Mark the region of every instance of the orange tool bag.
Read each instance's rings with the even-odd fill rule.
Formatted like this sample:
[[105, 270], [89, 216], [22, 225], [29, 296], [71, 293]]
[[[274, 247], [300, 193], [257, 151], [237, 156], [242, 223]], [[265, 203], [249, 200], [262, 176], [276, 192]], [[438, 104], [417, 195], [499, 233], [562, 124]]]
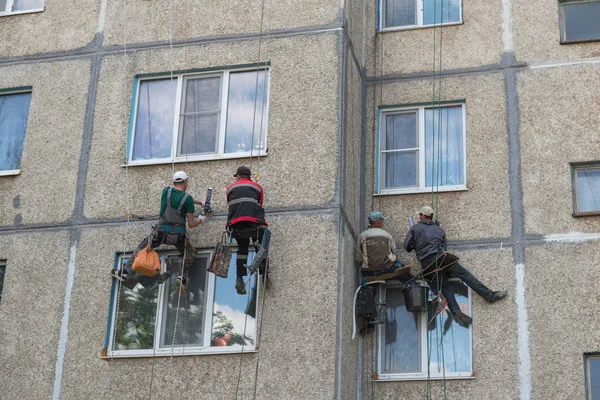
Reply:
[[161, 264], [158, 255], [155, 250], [148, 246], [137, 254], [132, 267], [133, 271], [147, 276], [153, 277], [159, 275], [161, 271]]

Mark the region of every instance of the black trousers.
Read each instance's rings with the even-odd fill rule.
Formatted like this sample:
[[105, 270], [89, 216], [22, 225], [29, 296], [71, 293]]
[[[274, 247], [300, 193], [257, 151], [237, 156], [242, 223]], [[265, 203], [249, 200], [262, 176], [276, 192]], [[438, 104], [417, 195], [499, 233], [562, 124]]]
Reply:
[[[179, 252], [182, 258], [185, 256], [187, 247], [187, 259], [184, 265], [183, 272], [184, 277], [187, 273], [189, 268], [193, 263], [196, 251], [191, 245], [187, 238], [185, 233], [168, 233], [161, 230], [156, 230], [152, 236], [150, 247], [154, 249], [164, 244], [169, 240], [169, 242], [175, 242], [173, 245]], [[132, 290], [141, 279], [146, 285], [150, 282], [162, 279], [161, 275], [154, 277], [148, 277], [141, 274], [135, 274], [132, 268], [135, 258], [139, 252], [148, 246], [148, 241], [149, 237], [147, 235], [140, 243], [124, 267], [124, 269], [127, 273], [127, 278], [124, 285]], [[180, 272], [180, 268], [176, 270], [169, 271], [170, 274]]]
[[[438, 293], [438, 288], [440, 288], [448, 303], [448, 307], [453, 314], [461, 309], [460, 308], [457, 301], [449, 278], [453, 277], [457, 277], [468, 286], [476, 293], [487, 301], [489, 301], [493, 296], [493, 291], [491, 290], [480, 281], [464, 267], [457, 262], [449, 271], [444, 273], [440, 272], [435, 276], [428, 280], [430, 287], [434, 293]], [[434, 262], [435, 262], [435, 258], [432, 260], [424, 260], [421, 264], [424, 268]]]
[[[238, 247], [236, 262], [236, 277], [240, 278], [247, 275], [247, 270], [243, 264], [247, 264], [250, 242], [251, 239], [257, 252], [259, 243], [264, 247], [268, 249], [268, 243], [263, 243], [264, 232], [264, 228], [260, 225], [250, 222], [240, 222], [230, 226], [232, 238], [236, 240]], [[263, 273], [262, 269], [260, 272]]]

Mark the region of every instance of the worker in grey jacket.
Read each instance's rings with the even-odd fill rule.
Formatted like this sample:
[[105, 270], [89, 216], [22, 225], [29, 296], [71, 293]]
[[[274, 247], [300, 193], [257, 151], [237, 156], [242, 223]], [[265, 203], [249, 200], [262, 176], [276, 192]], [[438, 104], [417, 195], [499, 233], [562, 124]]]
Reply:
[[369, 228], [361, 233], [357, 241], [355, 261], [361, 264], [361, 271], [367, 281], [394, 279], [406, 283], [415, 278], [410, 273], [410, 268], [406, 267], [397, 260], [396, 251], [396, 243], [390, 234], [382, 228], [385, 218], [381, 212], [377, 211], [373, 211], [368, 216]]
[[[411, 227], [405, 238], [404, 247], [408, 252], [415, 250], [423, 271], [431, 271], [438, 269], [436, 264], [446, 255], [447, 245], [446, 235], [443, 229], [433, 222], [433, 208], [424, 205], [419, 212], [419, 223]], [[474, 291], [488, 302], [493, 303], [507, 296], [507, 290], [492, 291], [482, 283], [465, 268], [456, 261], [436, 273], [426, 277], [430, 283], [432, 290], [437, 291], [434, 285], [441, 288], [443, 294], [448, 302], [448, 306], [454, 317], [461, 325], [466, 326], [472, 322], [472, 318], [461, 311], [448, 278], [453, 277], [458, 277]]]

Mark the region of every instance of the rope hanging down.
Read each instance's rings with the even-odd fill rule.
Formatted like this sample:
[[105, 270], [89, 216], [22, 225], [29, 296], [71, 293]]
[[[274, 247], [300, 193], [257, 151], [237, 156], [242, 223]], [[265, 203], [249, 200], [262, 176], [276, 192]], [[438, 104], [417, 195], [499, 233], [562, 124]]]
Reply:
[[[431, 161], [432, 159], [431, 176], [431, 206], [434, 210], [436, 221], [439, 221], [439, 188], [441, 183], [442, 161], [442, 124], [443, 126], [441, 105], [442, 97], [442, 83], [443, 37], [443, 18], [444, 0], [440, 0], [439, 31], [439, 68], [436, 74], [437, 39], [436, 36], [438, 15], [437, 17], [438, 0], [433, 0], [433, 51], [432, 60], [434, 77], [432, 81], [432, 129], [431, 133], [432, 147]], [[447, 386], [443, 331], [441, 335], [440, 334], [444, 313], [430, 317], [429, 312], [429, 308], [427, 306], [426, 311], [427, 325], [426, 323], [427, 361], [427, 398], [432, 400], [431, 375], [431, 368], [432, 346], [429, 329], [430, 322], [437, 318], [438, 320], [435, 326], [436, 335], [437, 351], [438, 358], [441, 354], [441, 363], [443, 383], [443, 399], [447, 400]], [[435, 274], [436, 290], [438, 297], [441, 292], [441, 286], [440, 273], [438, 263], [438, 259], [436, 257], [435, 268]], [[436, 83], [437, 85], [437, 102], [436, 99]], [[436, 119], [436, 110], [437, 112], [437, 122]]]

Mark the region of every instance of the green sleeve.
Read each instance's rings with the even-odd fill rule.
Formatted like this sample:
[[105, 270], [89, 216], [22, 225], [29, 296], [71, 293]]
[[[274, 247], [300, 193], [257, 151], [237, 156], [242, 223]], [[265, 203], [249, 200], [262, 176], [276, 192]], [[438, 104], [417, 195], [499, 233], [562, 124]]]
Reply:
[[193, 198], [190, 194], [187, 198], [183, 208], [184, 208], [186, 213], [194, 213], [195, 211], [195, 207]]
[[165, 187], [163, 190], [161, 198], [161, 202], [160, 211], [159, 215], [163, 215], [166, 209], [168, 187]]

